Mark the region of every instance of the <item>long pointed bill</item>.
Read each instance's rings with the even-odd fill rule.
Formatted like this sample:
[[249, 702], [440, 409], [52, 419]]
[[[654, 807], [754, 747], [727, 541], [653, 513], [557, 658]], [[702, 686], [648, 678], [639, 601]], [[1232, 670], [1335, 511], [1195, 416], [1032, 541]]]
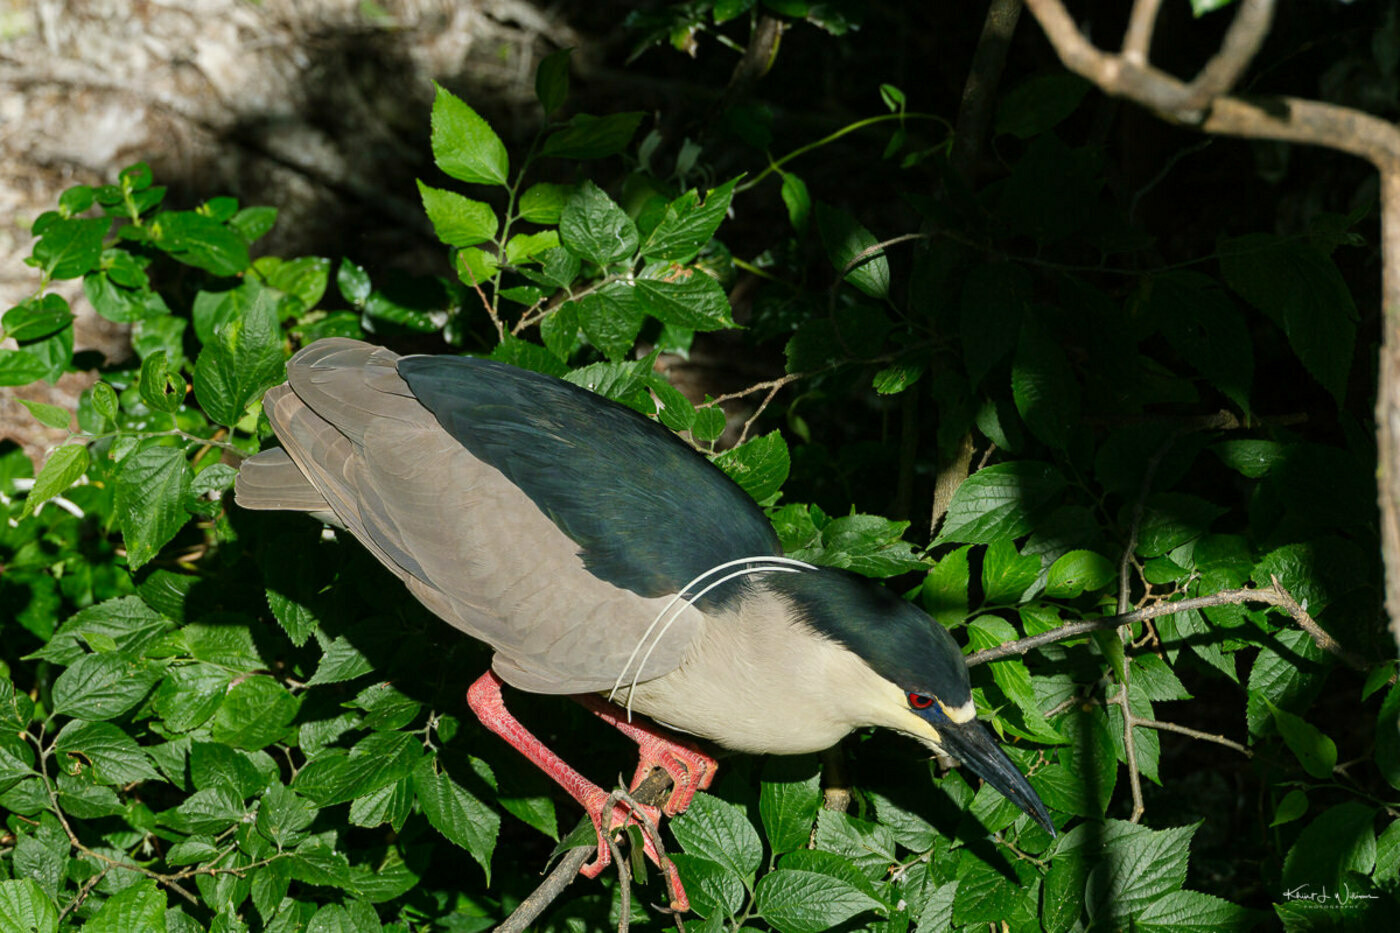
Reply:
[[956, 723], [945, 720], [936, 723], [945, 752], [965, 763], [976, 773], [1026, 813], [1053, 837], [1056, 833], [1053, 823], [1045, 806], [1027, 780], [1005, 754], [984, 726], [976, 718], [963, 723]]

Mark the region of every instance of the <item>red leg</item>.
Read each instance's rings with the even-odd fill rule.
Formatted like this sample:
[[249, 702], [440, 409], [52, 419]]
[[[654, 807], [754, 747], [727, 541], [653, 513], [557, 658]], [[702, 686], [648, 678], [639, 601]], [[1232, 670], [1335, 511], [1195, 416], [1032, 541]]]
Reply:
[[717, 769], [717, 761], [692, 742], [672, 735], [645, 721], [629, 722], [625, 714], [615, 705], [594, 694], [586, 694], [573, 697], [581, 704], [637, 743], [639, 748], [639, 762], [631, 786], [634, 791], [654, 768], [662, 768], [670, 777], [674, 787], [662, 810], [669, 816], [677, 815], [688, 808], [696, 792], [709, 787]]
[[[552, 778], [586, 810], [598, 834], [598, 846], [596, 858], [579, 872], [589, 878], [597, 877], [612, 861], [607, 834], [638, 820], [631, 808], [622, 802], [614, 805], [604, 828], [603, 810], [610, 795], [571, 767], [530, 732], [506, 709], [501, 690], [502, 680], [490, 669], [468, 689], [467, 700], [483, 725], [503, 738]], [[670, 887], [673, 910], [684, 911], [689, 909], [688, 898], [673, 865], [668, 860], [663, 864], [648, 834], [644, 832], [646, 854], [662, 871]], [[641, 806], [642, 816], [655, 826], [660, 818], [656, 808]]]

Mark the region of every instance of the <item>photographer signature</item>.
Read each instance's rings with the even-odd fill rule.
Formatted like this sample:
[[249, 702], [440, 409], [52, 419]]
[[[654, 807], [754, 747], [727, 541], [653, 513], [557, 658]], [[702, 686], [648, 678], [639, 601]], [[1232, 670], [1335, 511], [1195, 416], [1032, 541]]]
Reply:
[[1303, 884], [1282, 892], [1285, 900], [1292, 901], [1304, 901], [1323, 906], [1344, 907], [1356, 901], [1374, 900], [1378, 899], [1377, 895], [1354, 892], [1344, 883], [1340, 890], [1329, 892], [1325, 884], [1318, 890], [1313, 890], [1311, 885]]

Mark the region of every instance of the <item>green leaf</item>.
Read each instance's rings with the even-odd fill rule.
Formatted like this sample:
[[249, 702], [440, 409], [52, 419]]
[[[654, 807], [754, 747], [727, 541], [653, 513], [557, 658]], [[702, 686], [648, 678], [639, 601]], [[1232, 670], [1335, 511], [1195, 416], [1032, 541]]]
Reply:
[[114, 651], [83, 656], [60, 674], [53, 686], [53, 708], [55, 712], [81, 719], [98, 721], [111, 719], [123, 714], [140, 702], [155, 684], [159, 675], [138, 662]]
[[1145, 907], [1135, 920], [1132, 929], [1145, 933], [1214, 933], [1247, 929], [1255, 925], [1259, 914], [1220, 898], [1190, 890], [1177, 890], [1168, 892]]
[[270, 287], [299, 300], [304, 310], [314, 308], [323, 297], [328, 284], [330, 260], [322, 257], [307, 256], [287, 261], [279, 261], [272, 269], [265, 269], [263, 265], [270, 257], [261, 258], [256, 265], [266, 276]]
[[242, 800], [232, 788], [223, 784], [193, 793], [172, 810], [166, 811], [160, 815], [161, 822], [177, 830], [188, 833], [220, 833], [245, 818], [246, 809]]
[[[546, 230], [537, 233], [529, 234], [516, 234], [507, 242], [505, 251], [506, 261], [511, 264], [519, 264], [535, 260], [537, 255], [551, 249], [558, 248], [561, 244], [556, 230]], [[531, 300], [523, 303], [532, 304], [544, 297], [543, 294], [537, 294]]]
[[970, 576], [969, 553], [971, 546], [966, 545], [944, 555], [927, 574], [920, 589], [920, 600], [926, 611], [939, 623], [946, 626], [961, 624], [969, 616], [969, 590]]
[[214, 218], [196, 211], [180, 211], [160, 213], [148, 226], [154, 244], [180, 262], [205, 270], [216, 276], [233, 276], [246, 270], [251, 263], [247, 244], [239, 234]]
[[739, 177], [709, 191], [702, 204], [696, 190], [692, 189], [669, 203], [661, 220], [640, 247], [642, 254], [650, 259], [683, 263], [691, 261], [711, 239], [726, 215]]
[[780, 868], [760, 878], [755, 894], [755, 909], [761, 917], [782, 933], [823, 933], [864, 912], [881, 908], [881, 903], [843, 879], [815, 872]]
[[1279, 731], [1289, 747], [1309, 774], [1321, 780], [1330, 779], [1337, 762], [1337, 749], [1333, 740], [1301, 718], [1279, 708], [1270, 701], [1265, 699]]
[[819, 850], [837, 854], [856, 864], [869, 878], [883, 877], [897, 861], [894, 837], [890, 828], [837, 811], [823, 809], [818, 815], [815, 847]]
[[58, 448], [51, 454], [40, 471], [27, 497], [20, 518], [34, 514], [40, 505], [65, 491], [85, 473], [89, 464], [89, 452], [84, 444], [68, 444]]
[[621, 282], [612, 282], [571, 303], [576, 310], [578, 323], [591, 342], [611, 360], [620, 361], [628, 359], [645, 317], [637, 303], [637, 293], [635, 289]]
[[1092, 84], [1075, 74], [1061, 73], [1032, 77], [1006, 93], [998, 105], [995, 123], [995, 134], [1008, 134], [1021, 139], [1028, 139], [1048, 131], [1068, 117], [1075, 111]]
[[61, 295], [51, 293], [24, 301], [5, 312], [2, 320], [3, 336], [21, 343], [45, 338], [67, 327], [74, 317], [67, 302]]
[[1289, 791], [1279, 803], [1275, 810], [1273, 820], [1269, 823], [1270, 828], [1296, 821], [1306, 813], [1309, 803], [1306, 793], [1296, 788]]
[[1307, 369], [1339, 403], [1343, 404], [1355, 344], [1357, 311], [1348, 288], [1332, 258], [1307, 240], [1267, 234], [1253, 234], [1225, 241], [1219, 248], [1222, 272], [1230, 286], [1284, 330], [1292, 348]]
[[0, 386], [11, 386], [26, 385], [45, 377], [49, 371], [49, 366], [45, 361], [26, 351], [0, 348]]
[[498, 222], [490, 206], [482, 202], [472, 200], [454, 192], [430, 187], [419, 180], [417, 184], [424, 208], [439, 240], [451, 246], [466, 247], [493, 240], [498, 230]]
[[1085, 894], [1092, 918], [1102, 921], [1132, 917], [1161, 896], [1181, 887], [1185, 880], [1190, 842], [1199, 824], [1157, 831], [1135, 825], [1130, 829], [1116, 820], [1106, 824], [1113, 830], [1106, 834], [1107, 848], [1106, 857], [1089, 874]]
[[152, 933], [166, 933], [167, 927], [166, 920], [167, 900], [155, 881], [147, 879], [124, 888], [104, 902], [101, 907], [82, 927], [88, 933], [130, 933], [134, 931], [148, 931]]
[[1156, 493], [1147, 500], [1139, 533], [1137, 552], [1146, 557], [1156, 557], [1166, 554], [1178, 547], [1205, 534], [1213, 521], [1228, 511], [1202, 498], [1180, 493]]
[[1010, 538], [999, 538], [991, 543], [983, 556], [982, 571], [982, 583], [985, 605], [1018, 604], [1039, 575], [1041, 564], [1039, 558], [1029, 555], [1021, 555]]
[[187, 516], [183, 505], [190, 491], [193, 475], [182, 451], [174, 447], [155, 446], [128, 455], [119, 465], [115, 491], [116, 509], [126, 545], [128, 566], [134, 571], [149, 562], [165, 544], [171, 540], [184, 524]]
[[1050, 566], [1044, 594], [1052, 598], [1072, 599], [1087, 591], [1099, 590], [1116, 576], [1116, 569], [1110, 560], [1097, 552], [1086, 550], [1071, 550], [1060, 557]]
[[52, 901], [32, 879], [0, 881], [0, 933], [58, 933], [58, 915]]
[[24, 693], [15, 690], [14, 686], [6, 679], [0, 678], [0, 730], [17, 732], [25, 730], [33, 717], [34, 709], [34, 701]]
[[640, 112], [627, 112], [608, 115], [600, 118], [585, 114], [575, 115], [564, 128], [556, 130], [547, 137], [541, 151], [541, 156], [580, 160], [598, 159], [621, 152], [626, 148], [645, 114]]
[[449, 176], [463, 182], [504, 186], [508, 183], [509, 162], [505, 146], [489, 124], [464, 102], [435, 82], [436, 93], [431, 114], [431, 143], [435, 164]]
[[263, 391], [285, 379], [283, 339], [274, 304], [268, 301], [254, 301], [245, 308], [242, 314], [215, 327], [211, 341], [205, 343], [196, 363], [194, 378], [195, 395], [204, 411], [218, 423], [233, 427], [241, 419], [250, 403], [261, 396]]
[[234, 683], [220, 705], [214, 717], [211, 734], [214, 741], [244, 749], [254, 750], [262, 748], [280, 739], [294, 717], [300, 704], [296, 697], [269, 676], [253, 675]]
[[342, 260], [337, 272], [337, 286], [343, 298], [356, 308], [363, 307], [372, 292], [371, 281], [365, 269], [347, 258]]
[[305, 836], [303, 831], [314, 821], [318, 811], [316, 806], [284, 786], [278, 784], [270, 788], [260, 801], [256, 823], [258, 831], [281, 850], [299, 844]]
[[672, 831], [687, 853], [709, 859], [726, 867], [750, 886], [762, 860], [762, 843], [744, 811], [735, 805], [708, 794], [696, 794], [690, 808], [671, 822]]
[[878, 243], [875, 237], [847, 213], [818, 201], [815, 208], [819, 232], [828, 256], [838, 275], [844, 274], [846, 280], [871, 297], [883, 299], [888, 297], [890, 280], [888, 262], [882, 250], [873, 249]]
[[703, 917], [722, 918], [734, 915], [742, 905], [745, 892], [744, 883], [731, 869], [710, 859], [682, 852], [668, 854], [675, 864], [682, 878], [694, 912]]
[[991, 369], [1016, 348], [1025, 312], [1033, 293], [1033, 283], [1029, 272], [1019, 264], [1003, 262], [995, 263], [981, 263], [969, 271], [960, 298], [960, 334], [964, 363], [971, 386], [978, 387]]
[[531, 223], [553, 225], [559, 223], [564, 207], [573, 191], [573, 186], [541, 182], [534, 184], [521, 195], [518, 205], [520, 218]]
[[185, 384], [183, 378], [168, 369], [166, 350], [156, 350], [148, 355], [143, 362], [138, 383], [139, 392], [142, 400], [153, 412], [172, 413], [178, 410], [183, 401], [185, 393]]
[[246, 243], [250, 244], [270, 232], [277, 220], [278, 212], [276, 208], [268, 206], [252, 206], [241, 210], [228, 219], [228, 224]]
[[1033, 434], [1052, 448], [1064, 449], [1068, 443], [1070, 431], [1078, 424], [1080, 408], [1080, 388], [1063, 349], [1043, 324], [1034, 317], [1027, 317], [1023, 323], [1012, 368], [1012, 389], [1017, 409]]
[[535, 78], [535, 92], [545, 114], [548, 115], [559, 109], [567, 99], [569, 90], [569, 65], [572, 48], [565, 48], [552, 53], [540, 61]]
[[1283, 889], [1315, 892], [1325, 888], [1329, 894], [1337, 890], [1346, 879], [1347, 872], [1355, 872], [1363, 876], [1369, 875], [1376, 863], [1377, 845], [1374, 826], [1377, 810], [1356, 801], [1348, 801], [1329, 808], [1312, 821], [1299, 835], [1284, 859], [1283, 874]]
[[780, 854], [807, 846], [821, 802], [820, 775], [816, 759], [811, 756], [770, 757], [765, 763], [759, 801], [759, 811], [771, 851]]
[[635, 224], [609, 196], [590, 180], [583, 183], [569, 198], [561, 214], [559, 233], [564, 248], [577, 257], [605, 266], [633, 255], [638, 248], [639, 236]]
[[805, 182], [795, 174], [783, 172], [780, 194], [786, 208], [794, 230], [800, 233], [806, 229], [812, 208], [812, 200]]
[[754, 438], [715, 457], [713, 462], [723, 470], [761, 505], [771, 504], [778, 497], [782, 484], [786, 481], [790, 467], [790, 457], [786, 442], [777, 430]]
[[[106, 722], [87, 722], [72, 720], [64, 726], [54, 740], [54, 750], [61, 755], [72, 756], [75, 764], [86, 762], [91, 765], [95, 780], [101, 784], [122, 785], [147, 780], [160, 780], [160, 776], [136, 741], [116, 726]], [[71, 773], [75, 769], [63, 767]]]
[[1001, 538], [1012, 539], [1032, 531], [1036, 517], [1059, 496], [1065, 485], [1064, 477], [1050, 464], [1028, 461], [1014, 461], [990, 466], [976, 472], [960, 485], [955, 493], [935, 544], [954, 542], [989, 544]]
[[357, 648], [345, 636], [339, 636], [325, 648], [315, 674], [307, 682], [308, 686], [327, 683], [338, 683], [353, 679], [372, 670], [373, 666]]
[[57, 220], [43, 227], [43, 236], [34, 246], [33, 259], [48, 280], [77, 278], [96, 268], [102, 253], [103, 238], [111, 224], [109, 217], [95, 218], [74, 218]]
[[418, 799], [429, 822], [450, 841], [467, 850], [483, 869], [490, 884], [490, 863], [499, 831], [500, 817], [478, 798], [469, 792], [445, 772], [438, 772], [435, 758], [425, 758], [414, 773], [414, 784]]
[[735, 326], [732, 319], [728, 298], [722, 286], [713, 278], [698, 268], [664, 267], [661, 269], [648, 269], [633, 282], [640, 310], [668, 325], [699, 331], [711, 331]]

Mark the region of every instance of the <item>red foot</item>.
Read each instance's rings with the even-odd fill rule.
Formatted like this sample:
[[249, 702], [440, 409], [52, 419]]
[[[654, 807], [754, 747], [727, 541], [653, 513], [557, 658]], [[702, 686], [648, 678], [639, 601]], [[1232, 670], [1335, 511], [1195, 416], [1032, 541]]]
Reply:
[[678, 815], [687, 809], [697, 791], [707, 789], [713, 781], [718, 766], [715, 759], [701, 750], [695, 743], [669, 734], [644, 721], [630, 722], [618, 707], [595, 694], [576, 695], [577, 701], [639, 745], [639, 763], [630, 787], [634, 791], [656, 767], [664, 770], [672, 780], [673, 790], [661, 810], [668, 816]]
[[[468, 704], [487, 728], [501, 736], [559, 784], [566, 792], [584, 807], [598, 834], [597, 856], [579, 872], [589, 878], [597, 877], [612, 861], [608, 840], [619, 830], [633, 823], [643, 827], [645, 853], [664, 874], [671, 896], [671, 907], [677, 911], [689, 910], [689, 902], [673, 863], [661, 858], [653, 840], [660, 817], [657, 808], [620, 802], [612, 804], [605, 831], [602, 817], [612, 795], [586, 779], [528, 731], [505, 707], [498, 675], [488, 670], [467, 691]], [[667, 814], [679, 813], [688, 806], [696, 790], [706, 788], [713, 778], [716, 762], [693, 745], [672, 742], [645, 727], [620, 720], [617, 709], [599, 698], [590, 696], [577, 698], [587, 707], [639, 743], [641, 758], [633, 788], [655, 767], [662, 767], [672, 778], [675, 788], [664, 809]]]

